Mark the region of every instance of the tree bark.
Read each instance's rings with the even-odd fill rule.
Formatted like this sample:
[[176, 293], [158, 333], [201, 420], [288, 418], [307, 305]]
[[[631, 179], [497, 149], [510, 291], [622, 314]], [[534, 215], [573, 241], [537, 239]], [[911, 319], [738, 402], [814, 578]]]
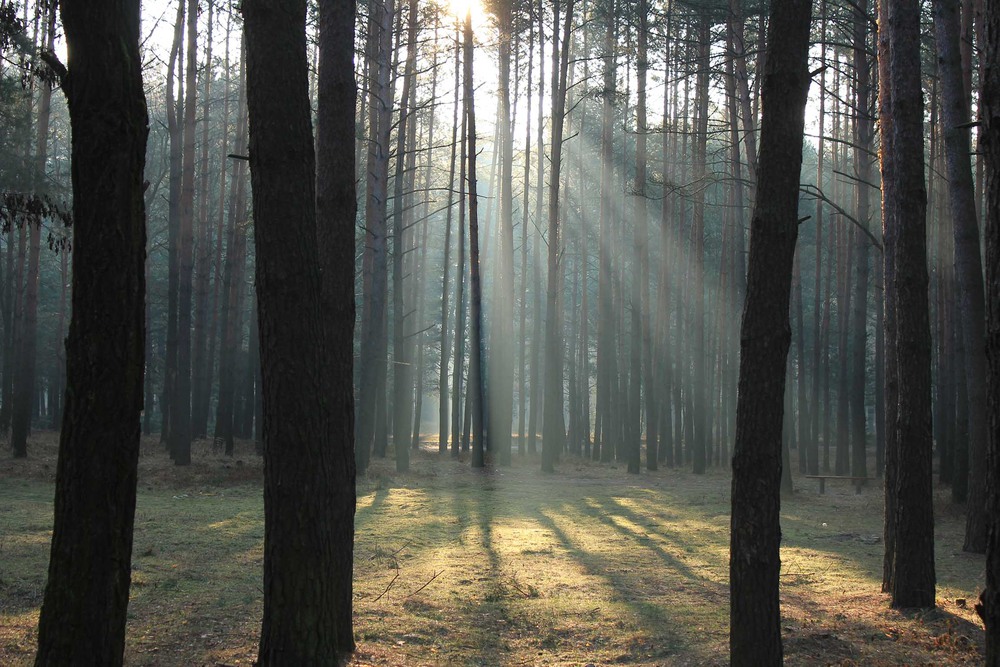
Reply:
[[732, 665], [782, 665], [781, 625], [779, 604], [780, 484], [782, 468], [782, 425], [787, 355], [790, 342], [789, 304], [795, 246], [798, 232], [798, 202], [805, 106], [810, 82], [807, 64], [811, 3], [807, 0], [775, 0], [771, 7], [769, 49], [762, 87], [763, 112], [755, 205], [751, 225], [747, 294], [741, 330], [741, 358], [733, 468], [730, 566], [730, 661]]
[[247, 0], [242, 5], [246, 35], [250, 157], [256, 249], [256, 276], [262, 374], [265, 536], [263, 617], [258, 658], [259, 665], [334, 665], [353, 648], [351, 625], [351, 587], [354, 499], [352, 372], [354, 215], [354, 88], [352, 67], [354, 2], [336, 0], [320, 5], [323, 92], [329, 94], [320, 101], [320, 164], [318, 184], [310, 117], [305, 31], [306, 1]]
[[986, 315], [987, 401], [987, 505], [986, 584], [976, 608], [985, 625], [985, 666], [1000, 667], [1000, 6], [989, 2], [985, 4], [982, 88], [979, 102], [980, 146], [984, 161], [986, 202], [984, 209], [986, 260]]
[[886, 511], [895, 513], [891, 523], [894, 550], [891, 563], [890, 591], [892, 607], [934, 607], [935, 585], [931, 462], [930, 343], [928, 308], [926, 254], [926, 199], [923, 152], [923, 105], [920, 75], [919, 42], [919, 4], [914, 0], [883, 0], [879, 16], [880, 58], [884, 44], [887, 72], [879, 81], [889, 104], [882, 107], [882, 119], [891, 118], [891, 123], [883, 122], [881, 159], [883, 202], [883, 235], [886, 241], [887, 310], [892, 309], [895, 323], [886, 333], [887, 354], [893, 358], [899, 390], [890, 398], [896, 409], [892, 426], [896, 441], [888, 444], [894, 459], [894, 475], [886, 481]]
[[144, 362], [145, 218], [143, 203], [143, 172], [148, 129], [139, 50], [140, 9], [138, 0], [62, 1], [62, 21], [72, 58], [63, 85], [70, 111], [74, 226], [72, 316], [67, 344], [67, 392], [56, 477], [55, 517], [47, 583], [40, 616], [36, 665], [100, 664], [122, 665], [130, 580]]

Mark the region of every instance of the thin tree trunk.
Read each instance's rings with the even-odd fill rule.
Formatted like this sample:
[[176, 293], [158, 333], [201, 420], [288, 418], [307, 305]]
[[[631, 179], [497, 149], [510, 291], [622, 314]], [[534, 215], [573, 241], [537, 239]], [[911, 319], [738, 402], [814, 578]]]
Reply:
[[[558, 296], [561, 289], [560, 244], [560, 182], [569, 54], [573, 15], [574, 0], [567, 0], [564, 19], [562, 39], [557, 39], [555, 27], [552, 42], [552, 110], [551, 121], [552, 133], [549, 181], [548, 220], [548, 276], [546, 297], [545, 366], [545, 387], [543, 437], [542, 471], [551, 473], [565, 443], [565, 430], [563, 410], [563, 346], [562, 315]], [[553, 26], [559, 25], [559, 0], [553, 0]]]
[[464, 58], [464, 101], [467, 130], [468, 190], [470, 245], [470, 292], [471, 312], [470, 343], [471, 347], [469, 389], [471, 397], [472, 429], [472, 468], [482, 468], [485, 464], [484, 399], [482, 313], [482, 296], [480, 272], [478, 206], [476, 160], [477, 156], [476, 141], [476, 123], [473, 74], [473, 44], [472, 15], [470, 7], [466, 13], [463, 38]]

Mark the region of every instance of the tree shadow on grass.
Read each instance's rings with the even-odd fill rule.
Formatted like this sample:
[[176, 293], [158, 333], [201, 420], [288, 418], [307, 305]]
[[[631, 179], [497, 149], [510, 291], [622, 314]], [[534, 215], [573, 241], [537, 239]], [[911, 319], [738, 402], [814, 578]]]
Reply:
[[[648, 571], [632, 571], [595, 550], [589, 550], [576, 542], [551, 515], [540, 509], [534, 516], [535, 520], [551, 532], [566, 551], [587, 573], [608, 583], [615, 593], [611, 601], [622, 605], [631, 612], [640, 627], [649, 637], [649, 641], [641, 644], [625, 647], [629, 651], [616, 659], [621, 662], [642, 661], [652, 658], [666, 658], [683, 654], [696, 660], [697, 664], [712, 665], [712, 656], [697, 645], [687, 639], [684, 629], [691, 630], [692, 619], [681, 615], [663, 605], [649, 599], [644, 593], [650, 584]], [[695, 582], [701, 580], [688, 568], [675, 560], [667, 559], [668, 571], [672, 568], [682, 581]], [[616, 530], [620, 527], [610, 522]]]

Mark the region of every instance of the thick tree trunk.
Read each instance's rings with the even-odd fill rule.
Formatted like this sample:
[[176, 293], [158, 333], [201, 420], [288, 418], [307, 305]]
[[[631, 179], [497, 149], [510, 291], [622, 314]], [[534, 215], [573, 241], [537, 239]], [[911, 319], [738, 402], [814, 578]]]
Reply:
[[263, 616], [258, 665], [333, 665], [353, 648], [350, 581], [352, 566], [354, 495], [352, 374], [354, 207], [354, 90], [352, 61], [354, 2], [341, 0], [320, 4], [320, 39], [322, 44], [319, 152], [321, 156], [317, 188], [308, 89], [305, 31], [306, 1], [275, 4], [249, 0], [242, 4], [247, 44], [247, 80], [256, 257], [256, 270], [262, 374], [265, 525]]
[[777, 0], [772, 4], [770, 49], [762, 86], [763, 112], [755, 205], [751, 225], [747, 294], [741, 330], [741, 354], [733, 469], [730, 570], [730, 663], [735, 666], [782, 665], [782, 651], [779, 601], [780, 483], [782, 468], [782, 422], [785, 392], [787, 354], [790, 342], [789, 303], [795, 246], [798, 232], [798, 202], [805, 106], [810, 82], [807, 65], [811, 3], [807, 0]]
[[66, 0], [61, 3], [62, 22], [73, 58], [63, 84], [70, 110], [74, 225], [72, 316], [67, 344], [67, 393], [57, 470], [55, 517], [47, 583], [40, 616], [36, 665], [100, 664], [122, 665], [130, 578], [143, 379], [145, 216], [143, 205], [143, 171], [148, 130], [139, 50], [140, 10], [138, 1], [108, 0], [83, 2]]
[[985, 666], [1000, 667], [1000, 6], [990, 1], [985, 8], [985, 43], [983, 47], [982, 93], [979, 101], [981, 129], [980, 146], [985, 164], [986, 185], [985, 228], [987, 298], [986, 302], [987, 400], [987, 506], [986, 585], [976, 609], [984, 621], [986, 644]]
[[[355, 646], [352, 626], [353, 582], [353, 557], [356, 465], [354, 451], [354, 383], [355, 278], [354, 257], [357, 204], [354, 156], [356, 87], [353, 68], [356, 0], [319, 0], [318, 107], [316, 141], [316, 231], [321, 279], [322, 305], [331, 365], [329, 393], [318, 397], [332, 422], [332, 439], [326, 443], [318, 443], [313, 451], [328, 456], [329, 472], [316, 475], [318, 483], [331, 486], [333, 510], [314, 520], [328, 525], [311, 527], [325, 549], [332, 542], [331, 550], [318, 568], [333, 580], [332, 585], [321, 575], [319, 586], [331, 585], [334, 600], [323, 600], [335, 617], [333, 624], [323, 627], [319, 633], [333, 635], [337, 651], [342, 656], [352, 652]], [[301, 572], [292, 576], [311, 579], [315, 573]], [[301, 606], [293, 606], [284, 613], [300, 614]], [[308, 497], [314, 492], [307, 487], [301, 493]]]
[[923, 105], [920, 75], [920, 11], [916, 0], [888, 0], [879, 8], [880, 59], [884, 45], [888, 71], [879, 81], [888, 104], [882, 107], [882, 119], [891, 118], [891, 123], [882, 122], [882, 145], [883, 235], [886, 241], [886, 275], [887, 309], [894, 312], [895, 326], [886, 330], [887, 352], [896, 364], [894, 374], [898, 387], [907, 389], [886, 397], [897, 407], [892, 426], [896, 440], [889, 444], [895, 474], [886, 481], [886, 512], [893, 512], [893, 555], [891, 563], [890, 589], [893, 607], [934, 607], [935, 585], [931, 462], [930, 348], [926, 256], [926, 199], [923, 152]]

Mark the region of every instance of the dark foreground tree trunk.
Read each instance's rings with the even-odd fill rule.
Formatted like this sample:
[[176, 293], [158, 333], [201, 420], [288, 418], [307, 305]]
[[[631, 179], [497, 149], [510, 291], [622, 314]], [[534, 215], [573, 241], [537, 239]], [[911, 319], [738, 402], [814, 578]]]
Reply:
[[986, 41], [984, 45], [982, 91], [980, 101], [980, 116], [981, 124], [980, 146], [986, 165], [986, 204], [984, 208], [986, 241], [986, 346], [988, 366], [987, 377], [987, 509], [988, 535], [986, 551], [986, 585], [976, 609], [984, 621], [986, 632], [986, 666], [1000, 667], [1000, 6], [993, 1], [985, 4]]
[[743, 312], [736, 432], [733, 461], [730, 573], [731, 608], [730, 657], [731, 665], [781, 665], [782, 653], [779, 601], [780, 493], [783, 403], [786, 380], [786, 360], [791, 337], [789, 307], [793, 261], [798, 228], [798, 195], [805, 105], [810, 81], [807, 66], [811, 3], [807, 0], [775, 0], [772, 6], [769, 44], [781, 46], [769, 49], [762, 90], [763, 111], [757, 187], [751, 230], [746, 305]]
[[[886, 504], [888, 537], [887, 550], [892, 549], [888, 581], [893, 607], [933, 607], [935, 598], [930, 379], [930, 340], [926, 254], [926, 194], [923, 163], [923, 105], [920, 74], [920, 12], [918, 0], [882, 0], [879, 24], [880, 58], [887, 54], [887, 77], [881, 77], [883, 118], [891, 118], [891, 123], [882, 123], [883, 147], [881, 158], [886, 275], [886, 309], [894, 311], [894, 326], [886, 329], [886, 355], [892, 357], [898, 391], [886, 394], [895, 404], [895, 420], [886, 423], [896, 436], [886, 446], [896, 451], [887, 451]], [[892, 375], [887, 372], [887, 382], [892, 383]]]
[[69, 70], [62, 83], [68, 99], [72, 132], [72, 171], [74, 225], [72, 315], [67, 342], [67, 390], [58, 461], [54, 525], [48, 579], [40, 617], [37, 665], [122, 665], [130, 579], [144, 358], [145, 228], [143, 173], [148, 126], [138, 46], [140, 25], [138, 0], [63, 1], [61, 12], [70, 56]]
[[[350, 587], [354, 503], [353, 408], [350, 391], [353, 320], [354, 131], [344, 142], [344, 110], [353, 117], [355, 96], [351, 70], [340, 50], [352, 46], [353, 2], [332, 0], [321, 7], [322, 78], [327, 88], [320, 110], [321, 181], [319, 206], [313, 207], [316, 175], [310, 121], [305, 34], [306, 0], [247, 0], [242, 4], [246, 30], [250, 160], [257, 255], [256, 277], [262, 375], [265, 533], [263, 618], [258, 659], [260, 665], [333, 665], [352, 649]], [[336, 163], [330, 163], [330, 151], [336, 151]], [[317, 207], [321, 212], [321, 227], [317, 228]]]

